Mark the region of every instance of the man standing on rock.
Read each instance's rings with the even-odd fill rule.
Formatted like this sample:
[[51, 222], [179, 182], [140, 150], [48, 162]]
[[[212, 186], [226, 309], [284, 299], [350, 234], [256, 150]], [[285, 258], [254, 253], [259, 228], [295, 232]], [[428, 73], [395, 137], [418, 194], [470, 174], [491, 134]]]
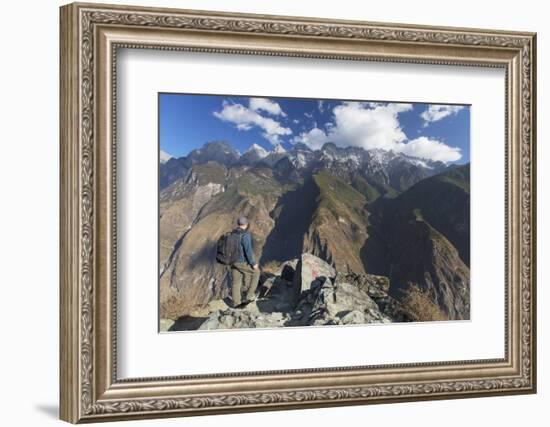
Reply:
[[[236, 262], [231, 265], [232, 281], [232, 294], [233, 306], [236, 308], [242, 308], [251, 302], [257, 299], [256, 292], [260, 275], [260, 271], [259, 266], [256, 262], [254, 257], [252, 245], [252, 240], [249, 230], [249, 220], [244, 216], [238, 217], [236, 232], [241, 235], [239, 250], [239, 255]], [[246, 300], [241, 303], [241, 292], [245, 278], [249, 279], [249, 287], [247, 293]]]

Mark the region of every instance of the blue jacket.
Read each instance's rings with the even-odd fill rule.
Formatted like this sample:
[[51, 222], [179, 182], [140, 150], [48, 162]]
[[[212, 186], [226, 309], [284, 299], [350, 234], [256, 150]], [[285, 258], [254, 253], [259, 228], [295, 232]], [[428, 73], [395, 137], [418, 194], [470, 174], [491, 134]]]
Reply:
[[255, 265], [256, 263], [253, 252], [252, 247], [252, 241], [250, 233], [247, 231], [241, 234], [241, 242], [239, 246], [239, 256], [237, 262], [246, 263], [246, 262], [251, 266]]

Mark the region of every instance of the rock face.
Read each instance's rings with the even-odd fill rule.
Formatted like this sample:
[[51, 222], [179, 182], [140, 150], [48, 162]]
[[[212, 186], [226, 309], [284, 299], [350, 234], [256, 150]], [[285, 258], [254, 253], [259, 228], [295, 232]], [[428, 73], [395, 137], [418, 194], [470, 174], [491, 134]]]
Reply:
[[296, 293], [296, 297], [298, 300], [302, 293], [310, 289], [315, 281], [323, 282], [327, 279], [335, 276], [335, 272], [334, 268], [320, 258], [308, 253], [303, 253], [297, 264], [296, 271], [293, 278], [293, 285]]
[[216, 195], [224, 191], [225, 176], [227, 172], [226, 168], [216, 163], [210, 163], [192, 168], [190, 173], [185, 177], [174, 182], [160, 193], [160, 225], [159, 229], [160, 237], [160, 265], [162, 274], [178, 240], [193, 226], [202, 208]]

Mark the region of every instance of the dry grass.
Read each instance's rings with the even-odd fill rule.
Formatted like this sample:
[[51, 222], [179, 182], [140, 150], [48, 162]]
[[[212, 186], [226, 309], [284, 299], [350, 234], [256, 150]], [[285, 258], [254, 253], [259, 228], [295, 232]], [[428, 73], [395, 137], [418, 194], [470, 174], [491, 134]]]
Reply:
[[280, 273], [281, 265], [282, 263], [272, 260], [274, 261], [270, 261], [263, 265], [261, 267], [262, 272], [266, 273], [270, 273], [276, 275]]
[[178, 294], [178, 293], [170, 289], [168, 292], [165, 291], [161, 293], [160, 310], [160, 317], [164, 319], [171, 319], [175, 321], [181, 316], [185, 314], [189, 311], [190, 307], [188, 307], [183, 300]]
[[413, 321], [440, 321], [449, 320], [448, 316], [444, 313], [436, 303], [415, 284], [410, 284], [401, 299], [404, 311], [409, 318]]

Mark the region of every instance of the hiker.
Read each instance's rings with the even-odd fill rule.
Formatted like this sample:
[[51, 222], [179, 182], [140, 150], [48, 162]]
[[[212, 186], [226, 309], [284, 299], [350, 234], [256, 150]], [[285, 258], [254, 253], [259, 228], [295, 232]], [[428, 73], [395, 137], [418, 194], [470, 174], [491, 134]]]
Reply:
[[[237, 221], [237, 229], [234, 231], [240, 235], [240, 241], [237, 258], [236, 262], [231, 264], [232, 282], [232, 294], [233, 306], [237, 308], [241, 308], [257, 299], [256, 291], [260, 276], [260, 271], [259, 266], [255, 260], [252, 247], [252, 239], [249, 230], [249, 220], [244, 216], [240, 216]], [[245, 301], [241, 302], [241, 292], [245, 278], [248, 278], [249, 286]]]

